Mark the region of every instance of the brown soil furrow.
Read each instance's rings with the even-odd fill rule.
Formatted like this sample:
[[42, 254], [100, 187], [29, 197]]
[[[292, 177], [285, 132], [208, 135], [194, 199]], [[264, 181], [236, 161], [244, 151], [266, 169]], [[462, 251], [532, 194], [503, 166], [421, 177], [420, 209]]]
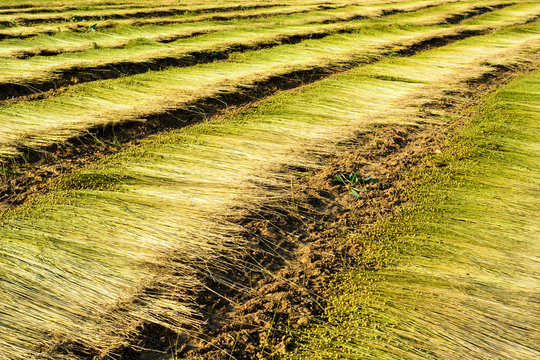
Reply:
[[[232, 53], [263, 49], [288, 44], [294, 44], [309, 39], [321, 39], [331, 35], [342, 33], [353, 33], [357, 28], [341, 28], [343, 29], [324, 30], [302, 34], [287, 35], [251, 44], [233, 44], [224, 49], [211, 49], [183, 54], [177, 57], [165, 56], [142, 62], [130, 61], [124, 61], [95, 66], [73, 67], [64, 70], [60, 69], [55, 72], [53, 79], [46, 81], [38, 81], [22, 83], [0, 83], [0, 101], [5, 100], [15, 101], [46, 97], [55, 92], [50, 89], [57, 90], [71, 85], [100, 80], [117, 78], [121, 76], [133, 75], [151, 71], [158, 71], [168, 67], [184, 67], [207, 63], [219, 60], [226, 60]], [[461, 17], [462, 21], [496, 9], [481, 7], [477, 10], [473, 9], [468, 11]]]
[[515, 3], [503, 3], [501, 4], [494, 5], [483, 7], [479, 7], [475, 8], [463, 13], [458, 14], [454, 14], [446, 18], [445, 22], [449, 24], [458, 24], [463, 21], [470, 18], [477, 16], [499, 9], [510, 6], [515, 5]]
[[[157, 133], [187, 126], [202, 121], [211, 116], [232, 107], [245, 105], [264, 98], [278, 91], [295, 88], [352, 68], [359, 65], [376, 62], [381, 58], [374, 58], [370, 60], [360, 60], [337, 64], [332, 67], [315, 67], [268, 78], [248, 88], [207, 98], [200, 99], [193, 103], [184, 105], [183, 108], [154, 115], [147, 118], [145, 122], [133, 122], [89, 129], [87, 135], [71, 139], [65, 143], [54, 145], [44, 149], [21, 149], [21, 156], [4, 162], [2, 169], [3, 180], [0, 186], [0, 207], [5, 209], [22, 204], [29, 198], [46, 191], [48, 181], [58, 176], [95, 161], [105, 155], [115, 153], [127, 147], [136, 145], [139, 141]], [[416, 41], [407, 46], [395, 46], [387, 50], [388, 54], [411, 56], [424, 50], [445, 45], [458, 40], [487, 33], [486, 31], [464, 30], [455, 34], [443, 36], [439, 35]]]

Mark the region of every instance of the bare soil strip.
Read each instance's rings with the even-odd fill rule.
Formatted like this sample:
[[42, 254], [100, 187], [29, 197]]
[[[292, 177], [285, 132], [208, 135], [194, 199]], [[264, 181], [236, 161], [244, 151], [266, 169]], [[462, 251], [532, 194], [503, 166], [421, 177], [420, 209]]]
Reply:
[[[249, 44], [239, 43], [220, 50], [211, 49], [183, 54], [177, 57], [170, 56], [158, 57], [145, 61], [121, 61], [98, 65], [72, 66], [66, 69], [56, 69], [50, 80], [37, 80], [18, 83], [0, 83], [0, 100], [14, 99], [15, 101], [22, 100], [16, 98], [32, 95], [41, 98], [50, 94], [40, 94], [51, 90], [82, 83], [144, 73], [150, 71], [158, 71], [168, 67], [184, 67], [207, 63], [217, 60], [226, 60], [232, 53], [269, 48], [281, 45], [298, 43], [307, 39], [321, 39], [331, 35], [342, 33], [352, 33], [358, 29], [345, 26], [344, 28], [331, 30], [323, 30], [297, 35], [287, 35]], [[460, 22], [506, 6], [510, 4], [502, 4], [495, 7], [480, 7], [461, 13], [448, 15], [454, 25], [458, 17]], [[448, 23], [444, 20], [441, 24]]]
[[[62, 174], [68, 173], [87, 164], [95, 161], [105, 155], [116, 153], [127, 147], [133, 146], [142, 140], [158, 133], [187, 126], [204, 120], [211, 116], [227, 109], [245, 105], [269, 96], [278, 91], [291, 89], [308, 84], [368, 62], [364, 61], [344, 63], [331, 68], [317, 67], [307, 70], [295, 71], [288, 74], [272, 77], [249, 88], [233, 93], [227, 93], [199, 100], [192, 104], [187, 104], [184, 108], [147, 118], [145, 122], [127, 123], [89, 129], [88, 134], [72, 139], [62, 144], [56, 144], [39, 151], [32, 149], [23, 149], [24, 156], [10, 160], [2, 165], [3, 178], [0, 187], [0, 208], [6, 209], [22, 204], [30, 197], [37, 196], [46, 189], [48, 181]], [[389, 49], [388, 53], [403, 56], [412, 56], [420, 52], [473, 36], [479, 36], [487, 32], [465, 30], [455, 34], [441, 37], [437, 36], [421, 40], [399, 49]], [[372, 63], [381, 59], [371, 59]]]

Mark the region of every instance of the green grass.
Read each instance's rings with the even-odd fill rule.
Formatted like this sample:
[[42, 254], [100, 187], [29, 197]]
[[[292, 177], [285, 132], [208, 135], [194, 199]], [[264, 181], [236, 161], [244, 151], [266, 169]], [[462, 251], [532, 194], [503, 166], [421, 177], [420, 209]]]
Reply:
[[[50, 186], [48, 192], [16, 210], [3, 214], [0, 230], [0, 283], [3, 290], [0, 294], [0, 350], [11, 359], [26, 359], [37, 352], [39, 344], [56, 344], [55, 340], [74, 341], [87, 349], [97, 349], [104, 352], [124, 342], [139, 323], [158, 323], [177, 330], [189, 325], [197, 325], [195, 305], [188, 295], [189, 290], [201, 286], [199, 278], [211, 276], [222, 282], [215, 270], [232, 266], [218, 257], [224, 252], [230, 254], [229, 261], [234, 264], [234, 254], [243, 250], [235, 235], [240, 228], [227, 220], [257, 206], [267, 195], [254, 184], [285, 184], [290, 178], [276, 175], [272, 170], [282, 164], [317, 167], [316, 159], [299, 155], [308, 149], [319, 155], [331, 152], [333, 143], [370, 124], [414, 122], [415, 109], [405, 107], [410, 98], [419, 98], [429, 84], [430, 97], [454, 86], [448, 79], [461, 80], [460, 74], [479, 75], [488, 69], [477, 64], [487, 57], [503, 62], [509, 50], [516, 51], [536, 32], [518, 28], [468, 41], [468, 46], [457, 44], [417, 55], [419, 62], [429, 62], [435, 68], [450, 68], [454, 71], [432, 76], [433, 68], [426, 67], [426, 81], [393, 81], [391, 76], [384, 78], [373, 76], [376, 69], [360, 67], [347, 73], [312, 84], [298, 91], [282, 92], [245, 111], [161, 135], [63, 178]], [[381, 69], [388, 64], [400, 64], [403, 75], [417, 70], [418, 62], [401, 63], [398, 57], [380, 62]], [[476, 48], [484, 42], [488, 42], [480, 55]], [[145, 287], [162, 290], [145, 292]], [[290, 60], [290, 54], [283, 54], [285, 60]]]
[[380, 222], [374, 231], [349, 233], [346, 238], [364, 250], [358, 258], [359, 268], [345, 270], [334, 282], [326, 311], [327, 322], [316, 325], [301, 335], [301, 347], [292, 359], [534, 359], [540, 356], [538, 333], [540, 314], [538, 305], [539, 269], [540, 155], [540, 72], [520, 77], [486, 98], [485, 103], [473, 112], [471, 121], [448, 141], [441, 154], [430, 157], [426, 163], [445, 163], [445, 167], [430, 167], [402, 175], [414, 180], [409, 192], [411, 200], [396, 217]]
[[[16, 146], [37, 147], [61, 141], [83, 132], [89, 127], [132, 120], [174, 109], [205, 96], [212, 96], [227, 91], [233, 91], [241, 86], [248, 86], [271, 76], [286, 74], [294, 70], [336, 66], [346, 61], [360, 61], [385, 54], [392, 45], [396, 47], [436, 35], [454, 34], [462, 28], [439, 26], [401, 26], [382, 25], [367, 28], [351, 34], [332, 35], [320, 40], [307, 40], [298, 44], [277, 46], [270, 49], [232, 54], [228, 62], [218, 62], [186, 68], [174, 68], [158, 72], [152, 72], [118, 79], [94, 82], [75, 86], [58, 96], [43, 100], [0, 105], [0, 122], [3, 126], [3, 131], [0, 135], [0, 154], [5, 155], [17, 154]], [[492, 35], [475, 37], [465, 46], [471, 55], [468, 59], [455, 52], [454, 66], [466, 64], [529, 44], [538, 37], [538, 22]], [[474, 47], [483, 47], [483, 52], [473, 51]], [[434, 63], [436, 71], [446, 71]], [[516, 21], [523, 21], [523, 17], [514, 15]], [[431, 66], [428, 60], [424, 66]]]

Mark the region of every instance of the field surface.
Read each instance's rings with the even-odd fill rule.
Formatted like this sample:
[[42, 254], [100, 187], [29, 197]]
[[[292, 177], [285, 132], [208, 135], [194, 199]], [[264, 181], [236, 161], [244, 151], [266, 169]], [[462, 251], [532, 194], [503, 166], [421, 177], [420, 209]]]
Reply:
[[0, 9], [0, 359], [442, 359], [539, 359], [539, 200], [540, 2], [527, 0], [285, 1], [3, 0]]

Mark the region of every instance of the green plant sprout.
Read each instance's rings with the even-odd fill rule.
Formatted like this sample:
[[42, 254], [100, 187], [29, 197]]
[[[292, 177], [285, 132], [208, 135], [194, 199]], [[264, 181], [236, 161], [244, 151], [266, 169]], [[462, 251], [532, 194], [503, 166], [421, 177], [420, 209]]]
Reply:
[[349, 190], [352, 196], [359, 199], [360, 194], [368, 192], [370, 190], [360, 187], [367, 185], [371, 183], [376, 183], [380, 181], [372, 177], [371, 175], [363, 178], [356, 173], [357, 172], [353, 172], [347, 175], [341, 173], [336, 176], [334, 176], [333, 180], [348, 187]]

